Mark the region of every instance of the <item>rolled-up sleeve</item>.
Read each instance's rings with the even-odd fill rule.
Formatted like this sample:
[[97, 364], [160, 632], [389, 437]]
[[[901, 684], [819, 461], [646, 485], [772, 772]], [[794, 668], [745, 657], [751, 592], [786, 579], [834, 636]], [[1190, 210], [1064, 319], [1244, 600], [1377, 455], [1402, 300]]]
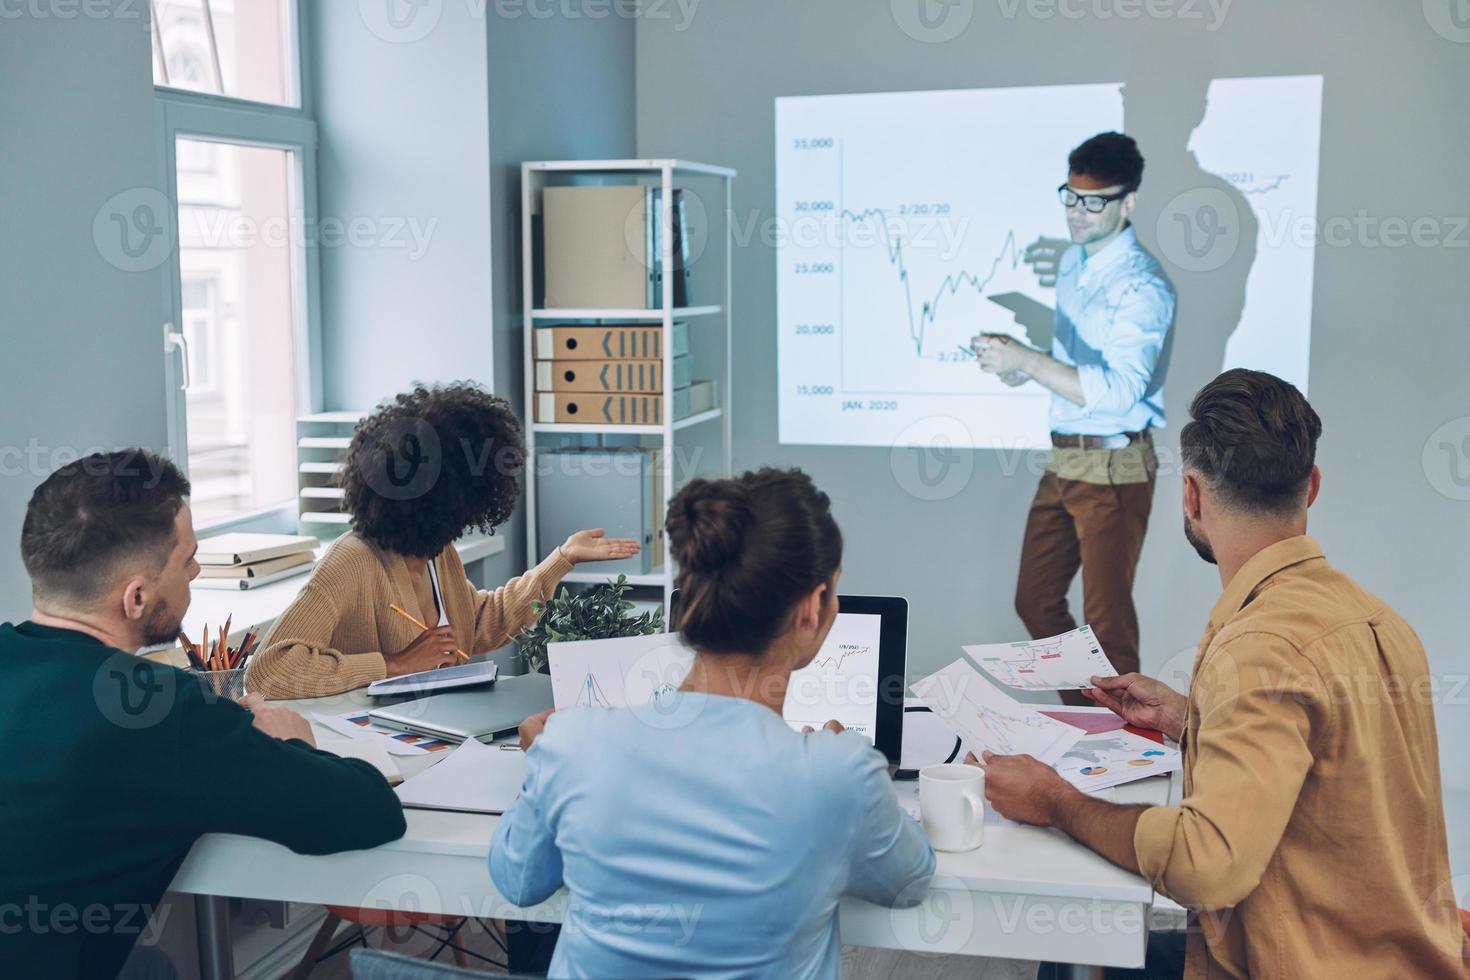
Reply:
[[898, 806], [883, 756], [867, 747], [858, 766], [861, 777], [854, 783], [858, 791], [852, 811], [862, 815], [857, 823], [847, 893], [882, 906], [904, 908], [919, 904], [925, 896], [936, 865], [935, 854], [918, 823]]
[[504, 814], [496, 827], [489, 854], [489, 871], [495, 886], [510, 903], [523, 907], [536, 904], [550, 897], [563, 884], [563, 863], [546, 810], [548, 806], [546, 780], [549, 770], [554, 766], [541, 742], [547, 737], [543, 735], [527, 754], [528, 771], [519, 797]]
[[1133, 839], [1141, 873], [1159, 890], [1184, 906], [1206, 910], [1229, 908], [1247, 897], [1258, 885], [1281, 840], [1313, 761], [1311, 742], [1313, 726], [1326, 723], [1316, 712], [1330, 710], [1315, 670], [1285, 639], [1269, 634], [1252, 633], [1238, 636], [1210, 653], [1193, 684], [1207, 695], [1200, 699], [1200, 717], [1190, 791], [1178, 806], [1151, 808], [1140, 816]]
[[499, 648], [536, 622], [538, 616], [531, 603], [550, 599], [561, 579], [575, 567], [556, 549], [538, 565], [523, 575], [512, 579], [500, 588], [475, 592], [475, 652], [479, 653]]
[[1080, 363], [1077, 367], [1086, 415], [1124, 415], [1150, 392], [1158, 363], [1174, 317], [1175, 298], [1167, 283], [1155, 277], [1122, 285], [1122, 295], [1112, 302], [1112, 323], [1100, 352], [1100, 363]]

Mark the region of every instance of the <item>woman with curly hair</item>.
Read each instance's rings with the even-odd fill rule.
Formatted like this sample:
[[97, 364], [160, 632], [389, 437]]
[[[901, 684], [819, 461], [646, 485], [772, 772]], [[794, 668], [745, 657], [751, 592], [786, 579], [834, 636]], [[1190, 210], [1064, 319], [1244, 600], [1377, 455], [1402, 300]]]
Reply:
[[[488, 533], [512, 516], [526, 455], [521, 425], [507, 402], [470, 383], [414, 388], [382, 406], [355, 429], [343, 474], [344, 508], [351, 516], [353, 529], [331, 544], [297, 599], [273, 625], [260, 651], [249, 660], [247, 688], [273, 698], [307, 698], [341, 693], [384, 678], [453, 664], [459, 650], [472, 655], [496, 649], [534, 622], [531, 601], [548, 598], [562, 578], [579, 562], [628, 558], [640, 550], [636, 540], [605, 538], [602, 529], [577, 531], [531, 571], [492, 591], [477, 590], [468, 580], [453, 543], [470, 527]], [[390, 606], [399, 605], [431, 628], [422, 631]]]

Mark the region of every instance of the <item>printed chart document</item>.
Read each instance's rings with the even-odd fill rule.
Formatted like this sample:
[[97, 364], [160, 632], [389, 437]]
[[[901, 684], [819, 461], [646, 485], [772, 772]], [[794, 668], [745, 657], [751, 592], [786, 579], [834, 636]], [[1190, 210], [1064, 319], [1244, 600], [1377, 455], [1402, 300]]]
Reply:
[[527, 772], [525, 753], [510, 743], [487, 745], [475, 739], [467, 739], [437, 763], [403, 782], [396, 790], [403, 807], [489, 814], [502, 814], [517, 798]]
[[962, 658], [910, 686], [913, 693], [968, 741], [973, 748], [999, 754], [1029, 754], [1047, 765], [1054, 765], [1085, 733], [1081, 730], [1043, 715], [1033, 706], [1018, 702], [995, 687]]
[[559, 710], [575, 706], [622, 707], [648, 704], [664, 694], [678, 689], [693, 663], [694, 652], [683, 644], [678, 634], [665, 633], [607, 639], [560, 642], [546, 645], [555, 707]]
[[1074, 690], [1093, 687], [1091, 678], [1095, 676], [1118, 676], [1090, 628], [1084, 625], [1071, 631], [1049, 638], [1008, 643], [964, 646], [963, 650], [984, 670], [1001, 683], [1016, 689], [1039, 691]]
[[1053, 767], [1068, 781], [1084, 791], [1119, 785], [1139, 779], [1176, 771], [1181, 767], [1181, 755], [1177, 750], [1130, 732], [1120, 730], [1099, 735], [1090, 736], [1076, 742]]

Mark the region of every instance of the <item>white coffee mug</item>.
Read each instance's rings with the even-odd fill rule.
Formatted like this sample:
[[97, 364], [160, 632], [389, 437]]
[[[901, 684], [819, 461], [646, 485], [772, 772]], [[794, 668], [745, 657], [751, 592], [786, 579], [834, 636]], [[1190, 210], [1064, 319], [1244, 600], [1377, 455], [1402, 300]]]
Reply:
[[921, 769], [919, 773], [919, 795], [922, 824], [933, 848], [940, 851], [967, 851], [977, 848], [983, 843], [984, 799], [984, 770], [976, 766], [951, 763], [932, 765]]

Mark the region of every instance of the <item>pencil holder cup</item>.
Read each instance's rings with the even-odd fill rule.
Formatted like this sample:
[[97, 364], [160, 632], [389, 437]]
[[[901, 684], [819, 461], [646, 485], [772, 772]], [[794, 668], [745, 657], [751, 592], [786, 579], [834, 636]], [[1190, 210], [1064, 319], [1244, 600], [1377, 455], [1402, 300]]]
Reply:
[[194, 671], [192, 675], [199, 679], [207, 701], [223, 700], [236, 701], [245, 694], [245, 668], [242, 667], [230, 670], [210, 671]]

